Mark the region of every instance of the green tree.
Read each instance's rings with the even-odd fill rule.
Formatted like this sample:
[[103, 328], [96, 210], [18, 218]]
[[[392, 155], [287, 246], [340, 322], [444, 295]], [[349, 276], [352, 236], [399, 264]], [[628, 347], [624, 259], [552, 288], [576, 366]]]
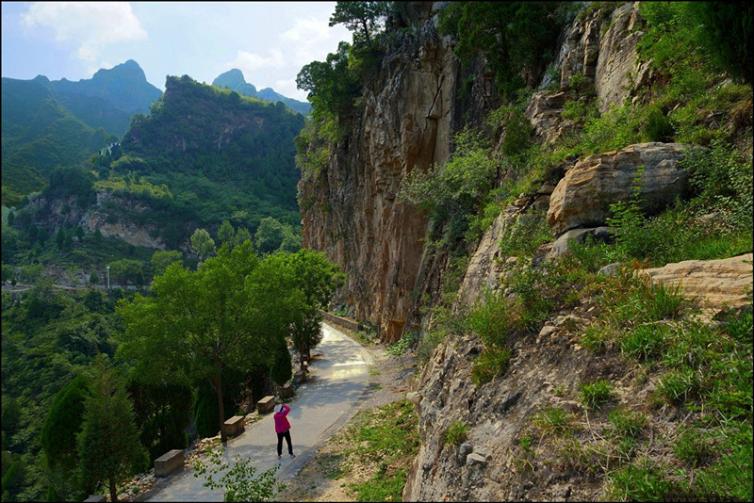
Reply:
[[8, 214], [7, 221], [7, 225], [10, 227], [12, 227], [15, 221], [15, 212], [11, 211]]
[[246, 227], [241, 227], [236, 230], [236, 234], [234, 240], [234, 245], [239, 245], [247, 241], [253, 242], [252, 236], [249, 231]]
[[703, 26], [701, 41], [708, 49], [712, 57], [726, 70], [734, 76], [743, 78], [747, 82], [752, 83], [752, 66], [751, 62], [754, 55], [754, 40], [752, 36], [752, 24], [754, 20], [754, 7], [751, 2], [738, 1], [736, 2], [689, 2], [688, 7]]
[[64, 228], [60, 228], [56, 234], [55, 240], [59, 250], [62, 250], [64, 247], [66, 238], [66, 234], [63, 229]]
[[260, 224], [255, 234], [255, 244], [258, 251], [263, 254], [271, 253], [279, 249], [284, 237], [284, 226], [279, 221], [272, 217], [266, 217], [260, 220]]
[[92, 272], [90, 275], [89, 279], [89, 283], [93, 285], [95, 285], [99, 283], [99, 278], [96, 272]]
[[154, 279], [149, 298], [138, 295], [132, 301], [120, 303], [118, 311], [125, 323], [126, 329], [121, 338], [118, 355], [132, 365], [145, 383], [194, 384], [203, 380], [208, 380], [216, 394], [219, 424], [226, 420], [223, 396], [223, 370], [227, 368], [247, 372], [260, 365], [269, 367], [274, 353], [269, 349], [275, 347], [275, 341], [285, 335], [293, 317], [300, 309], [300, 300], [284, 289], [284, 284], [277, 284], [269, 270], [259, 271], [259, 262], [253, 252], [251, 243], [247, 242], [232, 249], [222, 247], [218, 255], [207, 260], [194, 272], [186, 270], [176, 264], [170, 265], [164, 274]]
[[217, 234], [219, 242], [223, 244], [231, 243], [234, 237], [234, 229], [232, 225], [228, 220], [224, 220], [218, 230]]
[[275, 358], [271, 370], [270, 375], [272, 379], [276, 384], [281, 385], [285, 384], [292, 376], [292, 369], [291, 356], [287, 346], [284, 340], [281, 340], [275, 354]]
[[293, 228], [289, 226], [285, 226], [283, 230], [283, 238], [280, 245], [279, 250], [289, 252], [296, 252], [301, 249], [301, 238], [300, 234], [296, 233]]
[[83, 241], [84, 235], [84, 231], [82, 227], [81, 226], [77, 226], [75, 230], [75, 234], [77, 238], [79, 241]]
[[85, 376], [78, 375], [57, 393], [54, 398], [42, 430], [41, 439], [41, 446], [44, 451], [50, 476], [54, 481], [54, 489], [58, 499], [70, 498], [77, 499], [83, 494], [78, 468], [80, 461], [78, 455], [76, 439], [82, 427], [85, 401], [88, 393], [88, 385]]
[[20, 409], [17, 401], [14, 397], [8, 396], [2, 396], [2, 431], [6, 432], [8, 435], [12, 435], [17, 431], [20, 419]]
[[349, 54], [351, 47], [347, 42], [340, 42], [337, 52], [328, 54], [324, 62], [315, 61], [303, 66], [296, 79], [297, 87], [308, 92], [308, 99], [312, 103], [315, 116], [322, 113], [329, 114], [342, 114], [351, 108], [353, 101], [361, 92], [361, 84], [358, 76], [349, 66]]
[[335, 11], [330, 18], [329, 22], [329, 26], [334, 26], [338, 24], [343, 24], [346, 28], [354, 33], [354, 42], [362, 42], [371, 45], [375, 36], [378, 34], [382, 26], [382, 22], [389, 13], [390, 9], [390, 2], [382, 1], [340, 1], [336, 3]]
[[260, 267], [266, 267], [271, 271], [270, 276], [277, 276], [277, 282], [286, 288], [298, 290], [302, 294], [303, 304], [300, 313], [294, 320], [291, 326], [290, 333], [296, 348], [300, 355], [309, 358], [311, 349], [321, 341], [321, 331], [320, 326], [322, 319], [321, 310], [327, 307], [335, 291], [341, 283], [344, 277], [335, 264], [329, 261], [323, 253], [305, 249], [293, 254], [279, 253], [266, 257]]
[[224, 489], [224, 502], [243, 502], [248, 501], [257, 502], [272, 501], [275, 495], [285, 486], [277, 480], [276, 474], [278, 467], [276, 466], [258, 474], [250, 459], [237, 456], [231, 464], [223, 460], [222, 451], [214, 450], [207, 455], [207, 461], [197, 460], [194, 467], [194, 477], [208, 476], [204, 486], [213, 489]]
[[164, 273], [168, 266], [175, 262], [181, 262], [183, 257], [181, 252], [177, 250], [156, 250], [153, 254], [150, 260], [153, 277]]
[[117, 485], [133, 473], [134, 467], [144, 463], [146, 454], [139, 441], [139, 432], [136, 426], [133, 407], [128, 397], [125, 386], [105, 355], [99, 355], [92, 366], [95, 372], [91, 388], [91, 395], [86, 398], [82, 429], [77, 438], [78, 450], [82, 475], [85, 482], [95, 484], [103, 482], [108, 484], [111, 502], [117, 502]]
[[121, 259], [110, 263], [110, 271], [113, 281], [117, 282], [122, 285], [132, 283], [138, 285], [144, 285], [144, 264], [142, 261], [133, 259]]
[[215, 253], [216, 250], [215, 243], [208, 232], [204, 229], [199, 228], [195, 230], [190, 239], [192, 250], [203, 260]]

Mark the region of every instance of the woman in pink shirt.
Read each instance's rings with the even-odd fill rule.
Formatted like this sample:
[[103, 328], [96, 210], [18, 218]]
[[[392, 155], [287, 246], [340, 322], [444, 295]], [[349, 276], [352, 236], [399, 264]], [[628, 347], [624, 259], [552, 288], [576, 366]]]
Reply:
[[277, 406], [274, 415], [275, 430], [277, 434], [278, 443], [277, 444], [277, 449], [278, 457], [280, 458], [282, 451], [283, 438], [286, 439], [290, 456], [294, 458], [290, 434], [290, 424], [287, 419], [286, 415], [290, 412], [290, 408], [286, 403], [281, 405]]

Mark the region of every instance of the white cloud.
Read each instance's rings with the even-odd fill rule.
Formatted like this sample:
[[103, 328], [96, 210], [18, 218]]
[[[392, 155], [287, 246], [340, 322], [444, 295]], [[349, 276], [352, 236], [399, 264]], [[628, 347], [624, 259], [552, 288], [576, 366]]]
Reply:
[[230, 68], [238, 68], [243, 72], [247, 83], [257, 70], [267, 68], [281, 68], [285, 66], [285, 60], [282, 53], [279, 49], [271, 49], [266, 56], [246, 51], [238, 50], [235, 59], [225, 65]]
[[286, 41], [297, 42], [316, 43], [329, 38], [329, 29], [327, 21], [320, 19], [312, 18], [303, 19], [299, 18], [296, 19], [293, 27], [281, 34], [281, 38]]
[[295, 79], [286, 79], [284, 80], [276, 80], [273, 85], [273, 89], [284, 96], [303, 101], [307, 101], [307, 92], [297, 89]]
[[148, 36], [128, 2], [33, 2], [28, 11], [22, 14], [22, 24], [29, 28], [47, 27], [52, 30], [58, 42], [72, 42], [78, 45], [77, 56], [92, 68], [100, 68], [102, 62], [98, 61], [101, 49], [106, 45], [124, 42], [143, 40]]

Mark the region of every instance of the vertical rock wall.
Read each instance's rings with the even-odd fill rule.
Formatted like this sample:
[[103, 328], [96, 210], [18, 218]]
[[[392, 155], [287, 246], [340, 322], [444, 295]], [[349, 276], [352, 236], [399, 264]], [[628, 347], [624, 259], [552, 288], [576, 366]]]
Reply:
[[434, 163], [444, 163], [448, 158], [451, 139], [457, 65], [451, 49], [437, 34], [430, 4], [426, 3], [417, 15], [422, 16], [415, 24], [412, 34], [405, 37], [399, 50], [385, 56], [377, 77], [365, 88], [360, 110], [354, 114], [348, 135], [340, 142], [328, 165], [315, 180], [303, 180], [300, 186], [301, 197], [314, 202], [307, 208], [302, 208], [304, 246], [324, 251], [347, 272], [346, 301], [355, 308], [355, 317], [378, 324], [382, 340], [390, 341], [399, 337], [417, 301], [418, 280], [422, 266], [428, 221], [426, 213], [395, 199], [402, 182], [412, 170], [428, 171]]

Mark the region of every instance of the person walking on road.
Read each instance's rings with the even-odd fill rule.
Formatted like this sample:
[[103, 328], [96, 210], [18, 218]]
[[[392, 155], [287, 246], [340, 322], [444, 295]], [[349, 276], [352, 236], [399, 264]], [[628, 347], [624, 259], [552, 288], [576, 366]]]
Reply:
[[274, 415], [275, 430], [277, 435], [277, 451], [279, 460], [282, 453], [283, 442], [283, 438], [285, 438], [288, 447], [288, 451], [291, 457], [296, 457], [293, 452], [290, 434], [290, 424], [286, 416], [290, 413], [290, 408], [287, 404], [277, 405]]

